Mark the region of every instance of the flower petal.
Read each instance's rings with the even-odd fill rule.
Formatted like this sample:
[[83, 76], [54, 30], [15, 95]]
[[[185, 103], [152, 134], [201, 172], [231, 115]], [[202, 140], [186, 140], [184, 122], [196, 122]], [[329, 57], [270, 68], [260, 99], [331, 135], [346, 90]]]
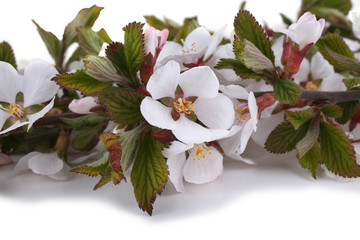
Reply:
[[0, 130], [1, 130], [3, 126], [6, 121], [11, 115], [7, 112], [4, 111], [0, 109]]
[[251, 121], [253, 130], [256, 131], [257, 127], [258, 117], [258, 107], [256, 103], [256, 99], [253, 92], [250, 92], [249, 95], [248, 101], [248, 105], [250, 113], [251, 118], [250, 121]]
[[240, 140], [240, 147], [237, 151], [238, 154], [242, 154], [244, 152], [248, 142], [254, 130], [253, 126], [253, 122], [251, 121], [247, 121], [249, 122], [246, 122], [243, 129], [241, 133]]
[[195, 155], [196, 150], [191, 152], [187, 160], [184, 165], [184, 179], [188, 182], [197, 184], [201, 184], [211, 182], [215, 180], [222, 173], [223, 169], [223, 157], [217, 149], [213, 147], [208, 147], [209, 150], [203, 149], [205, 156], [198, 160]]
[[305, 57], [301, 63], [299, 70], [296, 74], [293, 75], [294, 81], [295, 83], [299, 84], [300, 82], [307, 81], [309, 76], [310, 70], [310, 63]]
[[146, 87], [147, 90], [151, 95], [153, 99], [159, 99], [164, 97], [168, 97], [175, 98], [175, 91], [179, 82], [180, 72], [180, 65], [176, 62], [172, 60], [171, 60], [164, 66], [156, 70], [149, 80]]
[[167, 158], [169, 158], [178, 154], [181, 153], [185, 152], [185, 151], [190, 149], [195, 145], [191, 144], [185, 144], [181, 142], [177, 141], [173, 141], [169, 147], [164, 149], [162, 152], [163, 156]]
[[35, 156], [42, 153], [36, 152], [30, 152], [19, 159], [19, 160], [15, 166], [14, 171], [17, 172], [24, 171], [29, 169], [29, 165], [28, 163], [31, 157]]
[[35, 155], [30, 158], [28, 163], [30, 168], [34, 173], [42, 175], [52, 175], [58, 173], [63, 168], [64, 164], [62, 160], [58, 157], [57, 152], [52, 152], [54, 153], [39, 153]]
[[169, 168], [169, 178], [170, 180], [174, 185], [177, 192], [184, 192], [185, 190], [184, 184], [183, 181], [183, 171], [184, 165], [186, 158], [185, 159], [185, 154], [184, 152], [173, 156], [167, 159], [167, 164]]
[[247, 100], [249, 95], [247, 90], [243, 87], [238, 85], [229, 85], [225, 86], [221, 84], [219, 88], [222, 93], [229, 97], [238, 99], [242, 99]]
[[333, 66], [331, 66], [327, 60], [325, 60], [321, 53], [318, 52], [312, 57], [311, 62], [311, 70], [312, 78], [316, 80], [325, 78], [326, 77], [332, 74], [334, 74], [334, 70]]
[[161, 65], [159, 66], [166, 64], [170, 59], [171, 61], [172, 56], [176, 55], [181, 54], [182, 46], [179, 44], [175, 42], [169, 41], [167, 41], [160, 52], [160, 53], [157, 59], [157, 65]]
[[219, 82], [216, 76], [209, 66], [201, 66], [192, 68], [185, 72], [180, 75], [179, 83], [184, 93], [184, 97], [196, 96], [206, 98], [212, 98], [216, 96], [218, 92], [219, 88]]
[[171, 130], [176, 128], [176, 124], [171, 115], [171, 108], [167, 107], [161, 103], [149, 97], [145, 97], [142, 101], [140, 106], [140, 110], [143, 116], [149, 124], [163, 129], [167, 129]]
[[343, 82], [342, 79], [344, 78], [342, 75], [335, 73], [323, 79], [319, 87], [319, 90], [322, 91], [346, 91], [346, 87]]
[[21, 90], [19, 84], [19, 76], [17, 72], [13, 66], [6, 62], [4, 62], [0, 61], [0, 81], [1, 85], [0, 90], [0, 102], [13, 103], [15, 103], [15, 99], [17, 94]]
[[194, 103], [194, 112], [199, 120], [209, 128], [218, 129], [226, 129], [230, 128], [234, 121], [235, 115], [234, 106], [231, 100], [226, 96], [224, 94], [218, 93], [216, 97], [212, 98], [198, 98]]
[[195, 52], [196, 52], [203, 50], [206, 46], [206, 49], [208, 45], [211, 37], [209, 32], [206, 28], [202, 27], [198, 27], [189, 34], [186, 38], [184, 44], [184, 48], [190, 48], [194, 46], [195, 48]]
[[270, 118], [264, 119], [260, 119], [259, 123], [257, 124], [258, 130], [254, 133], [253, 133], [251, 137], [253, 141], [257, 144], [262, 147], [264, 147], [268, 136], [275, 128], [278, 124], [284, 120], [284, 114], [285, 113], [281, 112], [280, 113], [274, 114], [269, 117]]
[[53, 98], [49, 104], [45, 106], [42, 110], [36, 113], [27, 115], [28, 121], [29, 119], [29, 124], [27, 128], [27, 132], [31, 128], [35, 121], [36, 121], [41, 118], [53, 107], [55, 98], [54, 96]]
[[74, 173], [70, 172], [71, 169], [69, 165], [65, 164], [64, 164], [63, 168], [58, 172], [54, 174], [48, 175], [48, 177], [52, 178], [52, 179], [60, 181], [64, 181], [68, 180], [74, 176]]
[[89, 111], [94, 107], [99, 106], [99, 104], [96, 99], [96, 98], [89, 96], [86, 97], [80, 99], [76, 99], [72, 100], [68, 107], [72, 112], [80, 114], [87, 114], [94, 113]]
[[27, 121], [23, 122], [17, 121], [15, 123], [8, 128], [0, 132], [0, 136], [2, 134], [4, 134], [13, 130], [19, 127], [29, 124], [29, 122]]
[[56, 83], [50, 80], [58, 73], [54, 66], [44, 61], [34, 61], [27, 66], [24, 71], [24, 77], [22, 83], [22, 91], [24, 95], [24, 108], [35, 104], [39, 104], [47, 101], [54, 97], [58, 91], [59, 87]]
[[208, 43], [208, 47], [205, 53], [204, 58], [205, 61], [214, 54], [215, 51], [218, 45], [219, 45], [223, 38], [225, 30], [226, 30], [226, 26], [223, 27], [215, 32], [210, 38], [210, 39]]

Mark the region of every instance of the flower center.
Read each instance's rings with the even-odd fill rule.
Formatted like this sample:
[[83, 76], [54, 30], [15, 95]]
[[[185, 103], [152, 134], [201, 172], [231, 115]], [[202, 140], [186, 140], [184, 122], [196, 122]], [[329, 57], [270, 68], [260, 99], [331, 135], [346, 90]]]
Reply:
[[190, 46], [190, 47], [186, 45], [184, 41], [182, 40], [181, 40], [184, 46], [182, 50], [182, 55], [186, 55], [184, 54], [191, 52], [196, 52], [196, 44], [194, 41]]
[[9, 114], [13, 117], [18, 120], [20, 120], [24, 117], [25, 113], [25, 112], [23, 107], [15, 103], [10, 103], [10, 106], [9, 104], [10, 109], [8, 111]]
[[245, 120], [247, 120], [249, 116], [250, 113], [249, 110], [248, 106], [243, 106], [238, 105], [234, 106], [234, 107], [236, 115], [236, 120], [239, 124], [243, 124]]
[[205, 158], [207, 154], [211, 154], [211, 153], [208, 147], [204, 144], [195, 144], [193, 148], [190, 151], [190, 153], [193, 153], [193, 160], [198, 160], [203, 159]]
[[176, 111], [184, 116], [187, 114], [189, 115], [194, 111], [193, 106], [194, 108], [194, 103], [193, 105], [192, 101], [188, 101], [184, 98], [179, 98], [173, 102], [174, 108], [175, 106]]

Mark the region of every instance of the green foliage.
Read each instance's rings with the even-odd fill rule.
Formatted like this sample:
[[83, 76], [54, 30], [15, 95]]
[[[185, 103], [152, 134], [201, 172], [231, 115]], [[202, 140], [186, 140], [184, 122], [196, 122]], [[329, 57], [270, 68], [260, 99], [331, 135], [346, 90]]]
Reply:
[[90, 27], [81, 27], [77, 29], [78, 36], [77, 38], [79, 46], [88, 54], [94, 55], [98, 55], [104, 42], [110, 43], [113, 42], [109, 38], [105, 30], [101, 29], [98, 33], [94, 32]]
[[151, 15], [147, 15], [149, 16], [144, 16], [144, 17], [149, 25], [159, 30], [168, 29], [169, 33], [168, 38], [169, 40], [173, 40], [176, 36], [181, 26], [181, 25], [172, 20], [168, 19], [169, 18], [164, 18], [164, 20], [161, 20], [157, 18], [158, 17]]
[[107, 94], [105, 98], [105, 102], [108, 114], [111, 119], [122, 126], [129, 124], [134, 124], [138, 123], [143, 119], [142, 115], [140, 111], [140, 106], [142, 99], [146, 96], [142, 93], [128, 90], [124, 90], [117, 93], [113, 93]]
[[247, 68], [241, 61], [234, 59], [226, 59], [222, 58], [215, 67], [217, 69], [233, 69], [236, 74], [243, 79], [248, 79], [252, 78], [256, 79], [260, 79], [264, 78], [264, 75], [256, 73], [250, 69]]
[[274, 85], [274, 94], [275, 98], [279, 100], [280, 102], [288, 104], [295, 104], [299, 98], [301, 93], [301, 89], [300, 86], [288, 79], [281, 79], [277, 81], [276, 81]]
[[319, 134], [319, 122], [320, 122], [318, 117], [314, 117], [316, 118], [312, 119], [308, 130], [306, 134], [296, 145], [297, 154], [298, 158], [299, 159], [303, 158], [306, 154], [313, 146], [317, 141]]
[[348, 139], [342, 131], [337, 127], [323, 122], [320, 125], [320, 133], [321, 155], [322, 159], [326, 167], [332, 172], [338, 175], [345, 177], [358, 177], [360, 174], [360, 169], [356, 162], [354, 149]]
[[0, 43], [0, 61], [2, 61], [6, 62], [10, 64], [16, 69], [17, 69], [17, 67], [15, 55], [12, 48], [10, 44], [4, 41]]
[[304, 168], [308, 169], [311, 173], [314, 179], [315, 178], [316, 180], [316, 171], [317, 167], [322, 161], [319, 145], [318, 141], [316, 141], [311, 148], [303, 157], [299, 158], [299, 155], [298, 157], [300, 165]]
[[99, 81], [88, 75], [83, 71], [85, 70], [79, 70], [74, 73], [69, 74], [67, 73], [59, 75], [56, 75], [52, 80], [57, 82], [60, 86], [73, 90], [78, 90], [82, 92], [82, 94], [89, 95], [93, 95], [105, 88], [111, 86], [113, 82], [103, 82]]
[[296, 130], [305, 123], [309, 120], [313, 118], [315, 115], [313, 111], [307, 110], [303, 110], [301, 111], [286, 111], [286, 117], [288, 121], [292, 124], [295, 130]]
[[302, 3], [300, 14], [301, 15], [306, 12], [308, 11], [313, 12], [314, 9], [321, 8], [329, 8], [336, 9], [342, 13], [345, 17], [348, 14], [352, 7], [352, 5], [350, 0], [303, 0]]
[[344, 124], [348, 121], [349, 121], [351, 117], [355, 114], [358, 108], [359, 102], [360, 101], [347, 101], [349, 102], [345, 102], [337, 103], [338, 107], [339, 105], [343, 110], [343, 115], [340, 117], [335, 119], [338, 123], [343, 124]]
[[238, 37], [240, 41], [244, 41], [246, 39], [255, 45], [263, 54], [265, 56], [274, 64], [274, 59], [275, 59], [273, 51], [272, 51], [270, 42], [264, 30], [251, 13], [246, 10], [240, 10], [237, 15], [234, 21], [234, 27], [236, 36]]
[[181, 43], [182, 40], [186, 39], [186, 38], [192, 31], [200, 26], [198, 22], [197, 17], [194, 17], [190, 18], [185, 18], [183, 24], [183, 26], [179, 28], [176, 35], [174, 39], [175, 42]]
[[112, 64], [109, 59], [102, 57], [92, 55], [88, 55], [85, 60], [84, 62], [85, 68], [85, 73], [90, 76], [102, 82], [119, 82], [124, 84], [126, 83], [126, 79], [125, 79], [118, 73], [116, 69]]
[[280, 14], [280, 15], [284, 24], [288, 25], [288, 26], [292, 24], [293, 23], [291, 19], [286, 16], [285, 14], [281, 13]]
[[104, 185], [108, 183], [112, 180], [112, 168], [109, 161], [109, 154], [108, 152], [104, 154], [103, 158], [100, 159], [90, 164], [85, 165], [75, 168], [71, 170], [72, 172], [77, 173], [83, 174], [88, 176], [93, 177], [100, 175], [101, 175], [101, 179], [100, 180], [96, 185], [93, 190], [96, 190]]
[[167, 181], [169, 172], [168, 167], [163, 156], [161, 152], [161, 144], [155, 139], [151, 135], [150, 131], [146, 133], [140, 144], [135, 161], [132, 168], [131, 177], [131, 181], [134, 188], [135, 196], [140, 208], [145, 211], [152, 216], [153, 204], [156, 198], [157, 194], [161, 194], [164, 188]]
[[343, 81], [349, 91], [351, 88], [358, 87], [359, 87], [360, 82], [360, 78], [350, 78], [346, 79], [343, 79]]
[[340, 118], [343, 114], [343, 109], [339, 106], [335, 104], [324, 104], [320, 109], [321, 112], [325, 115], [329, 117], [336, 118]]
[[360, 74], [360, 63], [356, 59], [353, 53], [348, 46], [341, 37], [333, 34], [328, 34], [324, 37], [319, 39], [316, 45], [319, 49], [320, 52], [324, 57], [327, 61], [335, 67], [342, 70], [347, 71], [354, 71]]
[[265, 144], [265, 148], [269, 151], [273, 153], [277, 153], [279, 154], [288, 152], [292, 150], [296, 147], [296, 145], [306, 134], [308, 130], [310, 125], [310, 121], [308, 121], [297, 129], [296, 131], [293, 126], [289, 121], [285, 121], [285, 122], [279, 124], [270, 134]]

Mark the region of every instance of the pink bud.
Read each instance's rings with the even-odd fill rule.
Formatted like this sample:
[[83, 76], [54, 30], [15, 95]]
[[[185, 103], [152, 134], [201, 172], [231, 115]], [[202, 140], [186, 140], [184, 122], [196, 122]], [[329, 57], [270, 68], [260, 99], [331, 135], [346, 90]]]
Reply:
[[12, 160], [6, 155], [2, 153], [0, 153], [0, 166], [3, 165], [11, 164], [12, 162]]
[[160, 31], [152, 27], [150, 27], [145, 30], [145, 50], [146, 54], [147, 54], [151, 53], [155, 58], [155, 54], [157, 54], [158, 55], [162, 48], [165, 44], [168, 37], [169, 31], [166, 29]]
[[69, 108], [72, 112], [80, 114], [88, 114], [92, 112], [90, 110], [95, 107], [99, 106], [98, 100], [92, 97], [88, 96], [80, 99], [75, 99], [69, 104]]

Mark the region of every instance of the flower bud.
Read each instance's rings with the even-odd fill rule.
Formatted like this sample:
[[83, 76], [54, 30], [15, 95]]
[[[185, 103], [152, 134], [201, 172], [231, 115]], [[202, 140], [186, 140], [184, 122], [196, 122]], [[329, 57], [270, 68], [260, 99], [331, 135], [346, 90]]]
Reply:
[[158, 30], [152, 27], [150, 27], [145, 30], [145, 50], [146, 54], [152, 53], [151, 54], [154, 56], [159, 54], [159, 52], [165, 44], [168, 37], [169, 32], [168, 29]]
[[92, 112], [90, 110], [95, 107], [99, 106], [98, 100], [92, 97], [88, 96], [80, 99], [75, 99], [69, 104], [69, 108], [72, 112], [80, 114], [88, 114]]

